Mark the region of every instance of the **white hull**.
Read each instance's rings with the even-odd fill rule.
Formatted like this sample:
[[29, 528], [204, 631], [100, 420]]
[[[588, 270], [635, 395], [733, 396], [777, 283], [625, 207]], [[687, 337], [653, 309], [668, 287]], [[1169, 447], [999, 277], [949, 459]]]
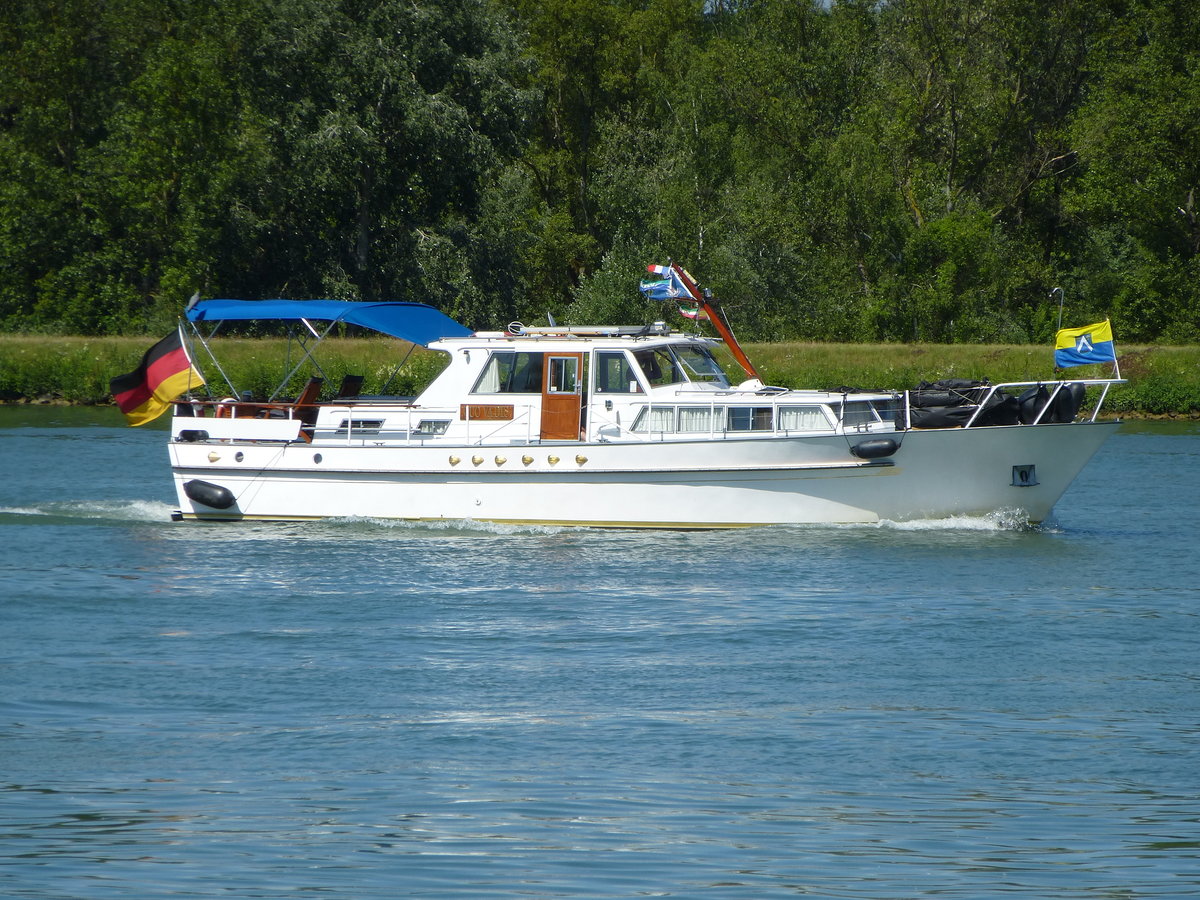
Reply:
[[[297, 442], [284, 444], [251, 441], [173, 442], [169, 450], [183, 519], [301, 519], [343, 517], [419, 520], [478, 520], [491, 522], [650, 528], [709, 528], [780, 524], [851, 523], [938, 518], [1013, 510], [1036, 523], [1045, 517], [1117, 423], [1085, 423], [916, 430], [895, 435], [901, 447], [888, 459], [861, 461], [849, 454], [847, 436], [835, 435], [637, 443], [573, 442], [478, 446], [352, 446]], [[236, 501], [225, 510], [191, 500], [183, 486], [197, 480], [227, 488]], [[1023, 467], [1029, 483], [1023, 485], [1015, 467]]]

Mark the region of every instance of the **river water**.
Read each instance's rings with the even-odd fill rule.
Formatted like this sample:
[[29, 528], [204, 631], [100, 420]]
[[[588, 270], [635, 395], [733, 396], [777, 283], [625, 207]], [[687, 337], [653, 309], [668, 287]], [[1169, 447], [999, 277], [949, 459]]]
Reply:
[[703, 897], [708, 898], [1192, 898], [1200, 895], [1200, 527], [1200, 429], [1193, 425], [1129, 424], [1104, 447], [1059, 505], [1054, 522], [1034, 531], [983, 519], [864, 527], [778, 528], [692, 534], [401, 525], [358, 521], [297, 525], [174, 524], [163, 431], [122, 428], [114, 410], [2, 408], [0, 428], [0, 896], [26, 898], [385, 898]]

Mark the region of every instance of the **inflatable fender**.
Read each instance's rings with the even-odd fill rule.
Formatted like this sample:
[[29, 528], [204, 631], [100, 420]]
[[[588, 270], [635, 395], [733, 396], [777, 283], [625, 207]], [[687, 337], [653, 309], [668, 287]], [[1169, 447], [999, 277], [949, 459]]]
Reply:
[[1063, 423], [1069, 423], [1074, 421], [1083, 403], [1086, 393], [1086, 388], [1083, 384], [1071, 382], [1062, 386], [1055, 398], [1048, 417], [1054, 422]]
[[1016, 397], [998, 391], [993, 393], [976, 421], [975, 425], [1002, 426], [1015, 425], [1019, 423], [1020, 411], [1019, 402]]
[[851, 447], [851, 454], [861, 459], [878, 459], [892, 456], [900, 447], [894, 439], [873, 439], [863, 441]]
[[194, 502], [217, 509], [227, 509], [233, 506], [236, 501], [236, 497], [228, 488], [200, 480], [190, 480], [183, 485], [185, 495]]
[[[1019, 417], [1021, 424], [1032, 424], [1049, 399], [1049, 393], [1043, 385], [1026, 389], [1018, 398], [1019, 410]], [[1051, 411], [1047, 410], [1040, 421], [1044, 423], [1051, 421]]]
[[915, 408], [948, 407], [977, 404], [988, 394], [989, 387], [987, 382], [963, 379], [944, 379], [933, 383], [923, 381], [909, 392], [911, 406]]
[[948, 428], [965, 426], [975, 412], [976, 406], [949, 406], [947, 407], [934, 407], [911, 410], [911, 427], [916, 428]]

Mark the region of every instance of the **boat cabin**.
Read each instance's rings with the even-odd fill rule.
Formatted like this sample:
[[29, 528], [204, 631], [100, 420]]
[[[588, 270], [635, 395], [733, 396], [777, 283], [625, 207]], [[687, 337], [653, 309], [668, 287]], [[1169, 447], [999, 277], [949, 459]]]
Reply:
[[435, 440], [463, 444], [531, 444], [544, 442], [686, 440], [840, 431], [893, 430], [894, 396], [849, 399], [844, 395], [765, 388], [758, 381], [734, 385], [714, 354], [715, 339], [675, 333], [661, 325], [594, 333], [551, 328], [477, 334], [431, 342], [429, 347], [449, 354], [450, 364], [419, 396], [409, 401], [386, 397], [362, 397], [319, 404], [311, 435], [313, 442], [387, 443]]
[[[526, 327], [515, 322], [504, 331], [472, 332], [423, 304], [320, 301], [204, 301], [188, 314], [193, 323], [255, 318], [265, 314], [302, 322], [318, 344], [323, 337], [308, 319], [313, 316], [365, 326], [448, 355], [448, 365], [418, 396], [362, 395], [362, 377], [350, 376], [331, 398], [321, 400], [322, 379], [314, 377], [296, 401], [245, 396], [177, 403], [173, 435], [176, 440], [301, 441], [339, 446], [522, 445], [559, 442], [620, 443], [704, 442], [799, 436], [889, 434], [910, 429], [1072, 422], [1088, 385], [1111, 382], [989, 385], [981, 382], [938, 382], [932, 391], [829, 392], [768, 387], [755, 377], [735, 383], [713, 353], [722, 340], [671, 330], [667, 325]], [[754, 373], [734, 343], [728, 347], [748, 375]], [[283, 380], [287, 381], [313, 353], [306, 347], [304, 358]], [[1020, 396], [1004, 392], [1015, 387], [1025, 389]], [[188, 419], [208, 417], [203, 426]]]

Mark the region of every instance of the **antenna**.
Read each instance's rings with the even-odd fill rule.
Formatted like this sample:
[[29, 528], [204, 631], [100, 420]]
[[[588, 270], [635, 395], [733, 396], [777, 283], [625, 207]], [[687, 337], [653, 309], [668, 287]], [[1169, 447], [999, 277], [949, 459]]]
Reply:
[[1053, 299], [1056, 292], [1059, 296], [1058, 318], [1057, 329], [1061, 331], [1062, 325], [1062, 319], [1064, 295], [1063, 289], [1060, 287], [1055, 287], [1049, 294], [1050, 299]]

